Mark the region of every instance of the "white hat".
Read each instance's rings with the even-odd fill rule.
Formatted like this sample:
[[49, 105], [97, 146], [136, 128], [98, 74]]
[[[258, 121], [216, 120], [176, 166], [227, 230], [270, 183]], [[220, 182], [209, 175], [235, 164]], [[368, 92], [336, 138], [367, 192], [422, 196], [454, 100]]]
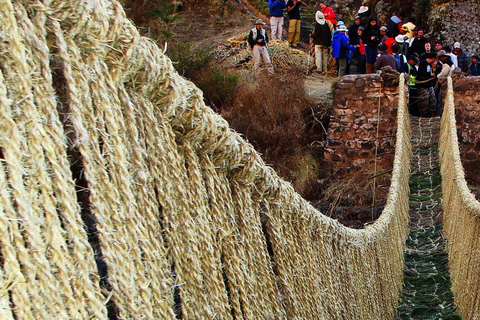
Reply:
[[380, 26], [380, 31], [385, 31], [386, 32], [388, 30], [386, 26], [382, 26], [381, 28]]
[[453, 47], [456, 48], [460, 48], [461, 46], [461, 44], [459, 42], [455, 42]]
[[261, 24], [259, 25], [265, 25], [264, 21], [261, 19], [257, 19], [254, 24], [257, 25]]
[[342, 21], [338, 21], [337, 24], [337, 26], [344, 25], [346, 24]]
[[363, 13], [367, 12], [369, 9], [367, 6], [361, 6], [359, 9], [358, 13], [360, 14]]
[[325, 24], [325, 20], [324, 15], [321, 11], [317, 11], [315, 16], [316, 22], [320, 24], [321, 25]]
[[343, 24], [344, 25], [340, 25], [338, 29], [338, 31], [342, 32], [346, 32], [348, 31], [347, 27]]
[[395, 41], [398, 43], [404, 43], [405, 39], [404, 37], [406, 36], [400, 34], [395, 37]]

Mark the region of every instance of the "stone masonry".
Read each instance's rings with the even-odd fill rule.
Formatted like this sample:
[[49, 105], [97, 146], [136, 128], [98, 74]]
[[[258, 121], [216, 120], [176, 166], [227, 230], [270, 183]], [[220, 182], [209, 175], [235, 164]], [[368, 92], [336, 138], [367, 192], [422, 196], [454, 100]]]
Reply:
[[326, 169], [335, 178], [343, 178], [353, 171], [361, 169], [374, 169], [376, 161], [377, 173], [392, 168], [394, 156], [396, 124], [398, 97], [398, 84], [387, 85], [377, 73], [369, 75], [351, 75], [343, 77], [340, 81], [335, 84], [333, 106], [326, 142], [324, 156]]
[[[361, 169], [372, 170], [376, 165], [378, 173], [392, 168], [394, 154], [398, 97], [398, 85], [383, 80], [381, 76], [377, 74], [369, 75], [353, 75], [345, 76], [335, 84], [332, 111], [324, 152], [325, 159], [323, 177], [343, 178], [353, 171]], [[453, 79], [457, 124], [460, 152], [467, 179], [472, 180], [480, 180], [480, 77], [457, 77]]]
[[453, 80], [454, 89], [455, 109], [460, 153], [467, 180], [480, 180], [480, 77], [470, 76]]

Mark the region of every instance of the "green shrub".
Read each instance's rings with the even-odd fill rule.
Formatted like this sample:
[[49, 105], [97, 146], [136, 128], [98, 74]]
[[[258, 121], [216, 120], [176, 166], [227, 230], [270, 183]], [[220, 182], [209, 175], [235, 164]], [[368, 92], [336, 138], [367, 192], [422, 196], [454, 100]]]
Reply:
[[206, 68], [210, 68], [210, 64], [213, 58], [209, 50], [201, 48], [190, 42], [178, 42], [169, 47], [168, 55], [174, 63], [175, 69], [183, 76], [193, 81], [200, 79], [200, 75], [204, 73]]
[[205, 72], [201, 78], [197, 82], [198, 87], [203, 91], [205, 102], [217, 110], [221, 109], [226, 104], [231, 104], [235, 96], [237, 90], [238, 76], [236, 75], [230, 75], [214, 67], [203, 71]]

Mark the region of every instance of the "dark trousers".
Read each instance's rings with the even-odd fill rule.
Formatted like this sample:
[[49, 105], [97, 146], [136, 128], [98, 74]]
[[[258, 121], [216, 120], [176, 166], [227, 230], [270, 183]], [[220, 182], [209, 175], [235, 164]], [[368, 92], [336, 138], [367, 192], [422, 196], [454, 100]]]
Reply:
[[411, 115], [415, 116], [419, 116], [418, 103], [418, 97], [417, 88], [415, 87], [409, 87], [409, 111]]

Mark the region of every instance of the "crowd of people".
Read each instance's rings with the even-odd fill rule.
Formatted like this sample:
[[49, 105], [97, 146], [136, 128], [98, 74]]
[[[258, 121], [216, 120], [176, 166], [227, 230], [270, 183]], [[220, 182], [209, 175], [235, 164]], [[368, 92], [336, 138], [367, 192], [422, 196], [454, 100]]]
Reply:
[[[409, 78], [410, 98], [410, 113], [419, 116], [434, 116], [442, 113], [441, 83], [456, 70], [476, 76], [480, 75], [480, 57], [474, 54], [469, 58], [459, 42], [455, 42], [453, 46], [437, 41], [432, 44], [426, 36], [422, 27], [417, 25], [414, 17], [407, 18], [404, 13], [393, 15], [385, 25], [380, 25], [378, 20], [372, 16], [368, 7], [361, 6], [352, 24], [347, 28], [343, 21], [337, 21], [334, 10], [324, 1], [320, 1], [315, 15], [315, 25], [310, 36], [310, 45], [313, 53], [316, 68], [314, 72], [325, 74], [329, 71], [331, 58], [335, 58], [338, 77], [351, 73], [364, 74], [380, 72], [384, 67], [389, 67], [393, 70], [406, 73]], [[271, 38], [281, 40], [284, 21], [283, 11], [285, 7], [289, 18], [288, 41], [292, 48], [297, 48], [300, 37], [300, 7], [308, 5], [302, 0], [269, 0]], [[260, 58], [262, 57], [269, 73], [273, 74], [273, 67], [266, 48], [268, 37], [264, 29], [265, 23], [260, 19], [255, 22], [255, 28], [250, 30], [248, 41], [252, 49], [255, 76], [259, 73]]]

